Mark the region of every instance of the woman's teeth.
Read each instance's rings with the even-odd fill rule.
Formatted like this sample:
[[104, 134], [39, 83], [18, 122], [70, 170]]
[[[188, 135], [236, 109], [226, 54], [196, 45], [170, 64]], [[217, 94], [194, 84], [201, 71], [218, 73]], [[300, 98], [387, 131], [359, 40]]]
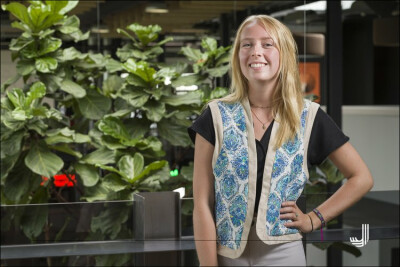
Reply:
[[267, 64], [263, 63], [252, 63], [254, 64], [250, 64], [250, 67], [254, 68], [261, 67], [265, 66]]

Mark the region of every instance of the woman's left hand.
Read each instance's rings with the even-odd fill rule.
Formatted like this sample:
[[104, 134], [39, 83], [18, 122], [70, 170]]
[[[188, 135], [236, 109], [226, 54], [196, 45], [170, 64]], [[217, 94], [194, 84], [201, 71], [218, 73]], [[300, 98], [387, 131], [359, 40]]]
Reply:
[[292, 201], [284, 201], [286, 202], [282, 202], [282, 203], [280, 211], [280, 219], [289, 219], [293, 221], [291, 222], [287, 222], [283, 224], [287, 227], [292, 227], [296, 228], [302, 232], [303, 233], [308, 233], [312, 231], [312, 227], [309, 216], [308, 216], [301, 211], [296, 204], [296, 202]]

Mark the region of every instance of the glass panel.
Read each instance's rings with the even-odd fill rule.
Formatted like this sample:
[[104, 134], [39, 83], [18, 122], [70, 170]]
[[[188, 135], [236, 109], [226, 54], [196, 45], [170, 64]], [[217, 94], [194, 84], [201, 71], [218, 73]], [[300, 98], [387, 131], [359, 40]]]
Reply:
[[192, 217], [193, 211], [193, 198], [182, 198], [181, 201], [181, 235], [182, 237], [187, 236], [193, 236], [193, 221]]
[[51, 243], [66, 242], [95, 241], [99, 241], [121, 239], [133, 239], [133, 201], [108, 201], [102, 202], [85, 203], [81, 202], [75, 203], [56, 203], [29, 205], [13, 205], [1, 206], [1, 246], [6, 245]]

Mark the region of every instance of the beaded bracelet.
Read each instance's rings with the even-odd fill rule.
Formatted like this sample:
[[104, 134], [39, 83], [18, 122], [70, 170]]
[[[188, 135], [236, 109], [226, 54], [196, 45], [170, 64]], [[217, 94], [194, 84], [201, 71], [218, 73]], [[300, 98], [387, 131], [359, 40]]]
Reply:
[[321, 241], [323, 241], [323, 227], [324, 227], [326, 223], [321, 213], [315, 208], [314, 207], [313, 211], [318, 217], [321, 221]]

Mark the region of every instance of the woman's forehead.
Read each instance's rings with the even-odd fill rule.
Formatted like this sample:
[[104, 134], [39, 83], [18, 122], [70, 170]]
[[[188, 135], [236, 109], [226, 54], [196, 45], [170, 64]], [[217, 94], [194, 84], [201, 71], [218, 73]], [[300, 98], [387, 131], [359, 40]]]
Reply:
[[243, 29], [240, 35], [240, 40], [251, 39], [262, 39], [273, 38], [271, 35], [262, 23], [258, 21], [252, 21], [243, 27]]

